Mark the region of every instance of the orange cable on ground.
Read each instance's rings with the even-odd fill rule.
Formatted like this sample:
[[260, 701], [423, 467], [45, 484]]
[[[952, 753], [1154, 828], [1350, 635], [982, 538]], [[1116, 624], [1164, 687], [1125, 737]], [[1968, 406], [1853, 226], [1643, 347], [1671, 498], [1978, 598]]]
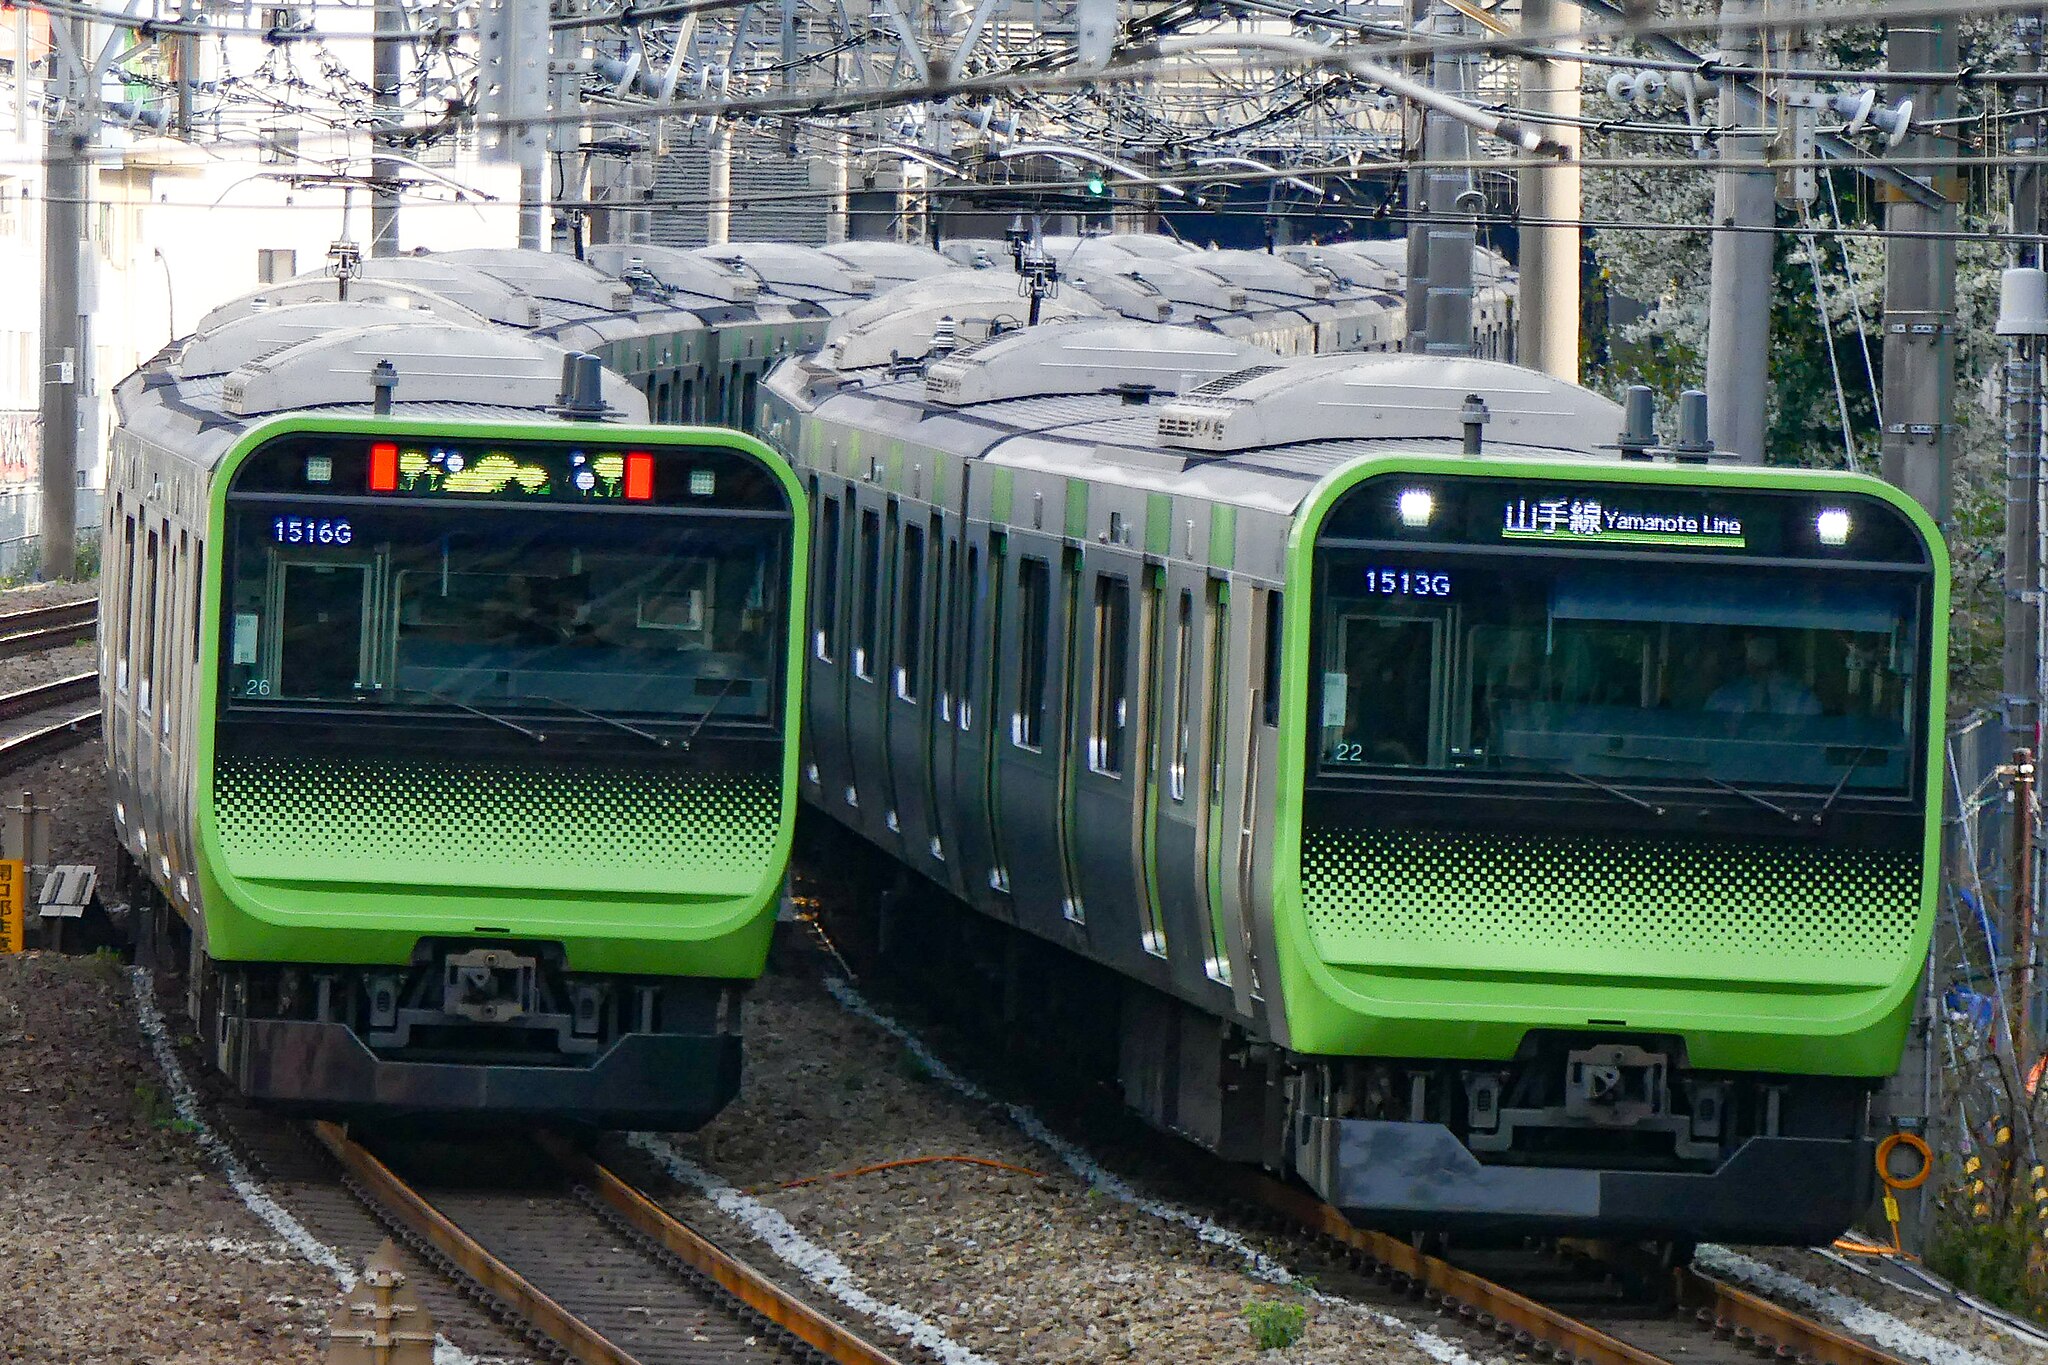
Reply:
[[777, 1184], [753, 1187], [745, 1192], [755, 1195], [770, 1189], [792, 1189], [816, 1183], [845, 1179], [894, 1169], [934, 1163], [953, 1163], [979, 1166], [1044, 1179], [1044, 1172], [991, 1159], [964, 1155], [928, 1155], [916, 1157], [896, 1159], [831, 1173], [816, 1175]]

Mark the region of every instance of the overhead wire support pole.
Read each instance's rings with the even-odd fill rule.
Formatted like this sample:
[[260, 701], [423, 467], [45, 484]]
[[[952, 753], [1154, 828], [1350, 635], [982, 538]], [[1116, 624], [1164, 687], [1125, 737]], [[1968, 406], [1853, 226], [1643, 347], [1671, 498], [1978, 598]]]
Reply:
[[[1715, 226], [1747, 230], [1714, 232], [1711, 238], [1707, 370], [1710, 436], [1716, 447], [1752, 464], [1764, 462], [1769, 388], [1770, 319], [1775, 241], [1773, 234], [1754, 230], [1776, 224], [1776, 184], [1759, 137], [1724, 137], [1720, 140], [1713, 215]], [[1758, 26], [1770, 0], [1722, 0], [1722, 49], [1732, 61], [1754, 66], [1762, 53], [1762, 36]], [[1759, 127], [1769, 122], [1765, 93], [1723, 81], [1719, 95], [1721, 124], [1733, 127]]]
[[[1579, 129], [1555, 125], [1550, 133], [1565, 149], [1565, 158], [1550, 161], [1524, 153], [1524, 165], [1517, 171], [1518, 213], [1539, 221], [1520, 230], [1517, 362], [1575, 384], [1580, 378], [1581, 242], [1579, 229], [1566, 225], [1582, 212], [1582, 172], [1576, 163], [1580, 144]], [[1533, 111], [1569, 119], [1581, 114], [1581, 64], [1547, 56], [1526, 58], [1521, 67], [1522, 103]], [[1527, 32], [1549, 32], [1577, 24], [1580, 10], [1568, 0], [1522, 0], [1522, 26]]]
[[82, 275], [89, 262], [87, 199], [90, 193], [90, 155], [96, 112], [92, 85], [91, 28], [86, 18], [52, 18], [52, 27], [66, 30], [50, 55], [49, 94], [45, 101], [44, 261], [41, 322], [40, 578], [48, 581], [75, 577], [77, 561], [75, 531], [80, 443], [89, 410], [83, 399], [91, 387], [90, 325]]
[[[1477, 242], [1476, 222], [1486, 200], [1476, 187], [1474, 172], [1455, 164], [1472, 158], [1472, 127], [1433, 110], [1424, 121], [1427, 198], [1435, 214], [1451, 216], [1426, 227], [1427, 267], [1424, 351], [1433, 356], [1469, 356], [1473, 350], [1473, 257]], [[1432, 59], [1432, 87], [1464, 104], [1473, 94], [1475, 58], [1470, 54], [1458, 53]], [[1464, 36], [1466, 17], [1448, 4], [1437, 3], [1431, 11], [1439, 33], [1454, 37]]]
[[[1962, 177], [1952, 173], [1937, 175], [1932, 183], [1943, 199], [1931, 208], [1889, 187], [1881, 188], [1887, 227], [1908, 232], [1927, 231], [1936, 235], [1887, 237], [1883, 327], [1883, 477], [1917, 499], [1939, 523], [1946, 524], [1950, 513], [1953, 446], [1954, 333], [1957, 254], [1953, 239]], [[1911, 71], [1952, 65], [1958, 51], [1952, 28], [1944, 19], [1890, 23], [1887, 39], [1887, 65]], [[1904, 157], [1933, 152], [1935, 141], [1924, 125], [1950, 117], [1957, 106], [1954, 86], [1891, 91], [1890, 97], [1912, 96], [1926, 105], [1915, 114], [1914, 129], [1899, 149]]]
[[[403, 43], [392, 33], [403, 25], [406, 14], [401, 0], [376, 0], [373, 10], [373, 99], [376, 115], [373, 136], [373, 150], [382, 150], [394, 145], [393, 131], [401, 110], [401, 62]], [[400, 249], [399, 225], [400, 193], [396, 185], [401, 173], [399, 165], [388, 158], [373, 156], [372, 173], [375, 184], [371, 207], [369, 253], [373, 258], [397, 255]]]
[[[2043, 438], [2040, 337], [2022, 329], [2026, 320], [2008, 316], [2002, 307], [1998, 331], [2010, 339], [2004, 374], [2007, 501], [2004, 549], [2006, 600], [2002, 665], [2004, 717], [2010, 744], [2030, 746], [2039, 753], [2039, 680], [2041, 668], [2037, 604], [2032, 600], [2043, 559], [2038, 511]], [[2017, 270], [2040, 267], [2042, 255], [2039, 245], [2027, 240], [2040, 229], [2042, 181], [2037, 164], [2015, 166], [2011, 178], [2011, 227], [2018, 240], [2010, 264]], [[2012, 127], [2011, 150], [2038, 153], [2043, 132], [2038, 92], [2023, 86], [2014, 92], [2014, 106], [2032, 112]], [[2014, 34], [2019, 50], [2018, 67], [2025, 72], [2041, 68], [2043, 15], [2032, 12], [2014, 17]], [[2009, 276], [2004, 302], [2017, 303], [2012, 286], [2035, 283]]]

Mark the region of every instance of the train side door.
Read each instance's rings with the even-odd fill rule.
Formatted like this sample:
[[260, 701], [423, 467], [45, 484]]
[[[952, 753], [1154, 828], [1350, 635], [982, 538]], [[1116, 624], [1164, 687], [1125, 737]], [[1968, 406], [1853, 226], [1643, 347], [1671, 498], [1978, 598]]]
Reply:
[[853, 505], [857, 511], [847, 723], [858, 826], [870, 839], [892, 850], [896, 850], [896, 800], [888, 762], [887, 703], [890, 688], [891, 630], [894, 615], [891, 606], [900, 515], [896, 499], [863, 484], [853, 490]]
[[1157, 886], [1175, 986], [1183, 995], [1199, 999], [1214, 992], [1218, 983], [1228, 984], [1229, 968], [1210, 876], [1211, 814], [1220, 765], [1213, 761], [1222, 728], [1223, 668], [1227, 661], [1229, 596], [1226, 584], [1198, 565], [1175, 563], [1167, 570], [1165, 614], [1168, 634], [1161, 690], [1161, 712], [1164, 784], [1154, 822]]
[[1006, 729], [995, 746], [993, 824], [998, 834], [1000, 885], [1013, 899], [1019, 924], [1047, 938], [1067, 942], [1074, 927], [1085, 922], [1085, 907], [1069, 892], [1063, 752], [1067, 737], [1070, 583], [1078, 575], [1066, 565], [1067, 549], [1057, 537], [1018, 531], [1010, 536], [1006, 594], [1015, 605], [1004, 620], [1004, 665], [998, 677], [999, 721]]
[[848, 619], [855, 558], [855, 528], [858, 518], [849, 487], [843, 480], [814, 476], [812, 488], [815, 519], [807, 659], [804, 738], [813, 777], [813, 797], [834, 817], [858, 823], [852, 765], [848, 747], [848, 708], [851, 672]]
[[1005, 536], [984, 520], [968, 518], [962, 522], [962, 557], [955, 686], [949, 738], [940, 745], [952, 755], [938, 770], [939, 801], [947, 812], [948, 861], [964, 895], [977, 905], [1007, 920], [1015, 917], [994, 829], [996, 747], [1009, 739], [1000, 680], [1016, 656], [1005, 648], [1005, 614], [1011, 610]]
[[1152, 976], [1158, 963], [1146, 953], [1150, 901], [1141, 850], [1147, 802], [1145, 664], [1156, 595], [1141, 555], [1116, 546], [1091, 545], [1082, 553], [1079, 609], [1073, 648], [1074, 744], [1069, 763], [1072, 821], [1069, 838], [1080, 901], [1088, 913], [1091, 943], [1097, 955], [1127, 971]]
[[883, 699], [894, 832], [901, 840], [904, 859], [929, 875], [939, 876], [936, 833], [931, 811], [928, 719], [935, 708], [935, 682], [931, 665], [934, 622], [934, 579], [943, 536], [936, 517], [926, 517], [921, 503], [907, 502], [892, 537], [896, 568], [890, 604], [895, 619]]

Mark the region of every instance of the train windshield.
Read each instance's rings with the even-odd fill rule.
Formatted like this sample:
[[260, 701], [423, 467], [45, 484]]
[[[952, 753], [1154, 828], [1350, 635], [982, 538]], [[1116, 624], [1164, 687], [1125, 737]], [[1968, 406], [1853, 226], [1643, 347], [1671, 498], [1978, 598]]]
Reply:
[[453, 711], [493, 718], [514, 712], [636, 718], [649, 722], [771, 722], [778, 714], [788, 554], [786, 519], [728, 514], [613, 514], [555, 509], [297, 503], [289, 507], [265, 500], [231, 510], [232, 567], [224, 616], [223, 688], [228, 706], [341, 705]]
[[1560, 555], [1409, 554], [1331, 548], [1320, 554], [1316, 600], [1317, 659], [1311, 681], [1312, 769], [1323, 778], [1405, 771], [1550, 775], [1622, 784], [1805, 788], [1825, 793], [1904, 794], [1913, 780], [1918, 713], [1924, 711], [1920, 587], [1910, 575], [1809, 566], [1608, 561]]

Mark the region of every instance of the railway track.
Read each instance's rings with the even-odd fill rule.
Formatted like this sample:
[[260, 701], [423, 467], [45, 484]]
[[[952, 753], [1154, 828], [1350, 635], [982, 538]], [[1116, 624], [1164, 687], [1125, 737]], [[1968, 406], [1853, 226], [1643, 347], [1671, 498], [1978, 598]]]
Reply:
[[324, 1121], [312, 1128], [357, 1194], [419, 1254], [443, 1270], [502, 1318], [518, 1322], [544, 1354], [589, 1365], [723, 1365], [775, 1361], [828, 1361], [843, 1365], [895, 1365], [894, 1358], [834, 1322], [673, 1217], [612, 1172], [559, 1140], [547, 1137], [496, 1141], [481, 1184], [474, 1148], [422, 1141], [382, 1143], [376, 1153]]
[[1345, 1264], [1371, 1279], [1422, 1300], [1467, 1327], [1491, 1334], [1519, 1353], [1579, 1365], [1742, 1365], [1766, 1358], [1806, 1365], [1905, 1365], [1883, 1349], [1694, 1270], [1631, 1264], [1625, 1250], [1605, 1244], [1563, 1242], [1550, 1246], [1452, 1253], [1450, 1260], [1429, 1254], [1390, 1234], [1354, 1227], [1334, 1209], [1301, 1190], [1234, 1166], [1225, 1177], [1235, 1196], [1333, 1246]]
[[97, 673], [82, 673], [0, 695], [0, 771], [17, 767], [45, 754], [71, 746], [98, 733], [102, 717], [97, 701], [99, 681]]
[[33, 608], [0, 616], [0, 657], [9, 657], [51, 649], [74, 643], [91, 636], [97, 629], [97, 600], [89, 599], [83, 601]]

